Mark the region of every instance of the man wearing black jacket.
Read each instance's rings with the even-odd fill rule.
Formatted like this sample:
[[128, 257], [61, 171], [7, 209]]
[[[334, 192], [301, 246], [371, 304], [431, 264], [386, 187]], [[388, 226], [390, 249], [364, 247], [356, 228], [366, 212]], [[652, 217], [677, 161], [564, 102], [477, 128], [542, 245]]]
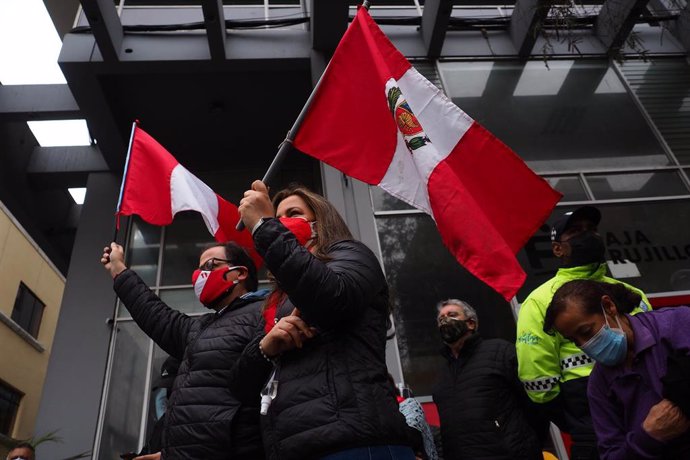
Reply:
[[254, 293], [257, 287], [256, 267], [245, 251], [234, 243], [219, 244], [206, 249], [200, 256], [199, 266], [192, 276], [195, 291], [201, 302], [214, 312], [198, 317], [190, 317], [167, 306], [150, 290], [136, 273], [125, 266], [122, 246], [112, 243], [110, 247], [105, 247], [101, 262], [114, 278], [114, 290], [141, 329], [167, 353], [181, 361], [168, 403], [163, 430], [161, 452], [139, 458], [143, 459], [229, 459], [254, 460], [264, 458], [259, 425], [259, 392], [257, 388], [256, 400], [241, 404], [228, 388], [228, 381], [232, 368], [248, 342], [261, 330], [263, 324], [260, 309], [263, 297]]
[[502, 339], [484, 340], [478, 333], [478, 318], [475, 310], [468, 303], [455, 299], [449, 299], [439, 303], [437, 320], [441, 337], [445, 345], [442, 352], [447, 362], [434, 389], [433, 398], [439, 410], [444, 460], [535, 460], [543, 458], [536, 435], [528, 422], [525, 407], [530, 404], [517, 375], [517, 363], [514, 345]]

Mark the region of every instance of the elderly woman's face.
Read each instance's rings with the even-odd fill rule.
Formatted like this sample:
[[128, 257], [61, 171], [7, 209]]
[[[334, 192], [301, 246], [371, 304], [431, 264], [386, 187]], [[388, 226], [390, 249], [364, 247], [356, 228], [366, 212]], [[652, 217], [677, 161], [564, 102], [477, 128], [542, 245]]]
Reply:
[[554, 328], [567, 339], [579, 346], [585, 343], [590, 339], [602, 328], [605, 323], [605, 319], [602, 313], [595, 314], [587, 313], [584, 308], [579, 299], [566, 299], [566, 307], [556, 318], [554, 322]]
[[278, 218], [283, 217], [302, 217], [311, 222], [316, 220], [314, 213], [304, 200], [299, 195], [290, 195], [284, 199], [279, 203], [276, 211], [276, 215]]

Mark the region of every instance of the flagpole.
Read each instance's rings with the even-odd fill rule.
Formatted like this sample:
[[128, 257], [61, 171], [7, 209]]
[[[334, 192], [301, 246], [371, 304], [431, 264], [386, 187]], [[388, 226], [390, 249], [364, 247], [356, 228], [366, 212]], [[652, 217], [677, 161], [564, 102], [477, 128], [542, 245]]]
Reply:
[[[289, 130], [285, 139], [281, 144], [277, 153], [263, 177], [262, 182], [267, 185], [272, 182], [289, 150], [299, 129], [320, 86], [328, 68], [328, 64], [313, 89], [310, 95], [290, 130]], [[236, 226], [236, 231], [242, 231], [245, 227], [244, 222], [240, 219]], [[369, 0], [364, 0], [361, 6], [368, 10], [370, 5]]]
[[128, 170], [132, 147], [135, 131], [139, 121], [135, 120], [132, 124], [131, 132], [128, 147], [122, 181], [115, 214], [115, 228], [113, 237], [112, 241], [116, 242], [117, 237], [119, 228], [119, 213], [123, 197], [126, 180], [128, 174]]

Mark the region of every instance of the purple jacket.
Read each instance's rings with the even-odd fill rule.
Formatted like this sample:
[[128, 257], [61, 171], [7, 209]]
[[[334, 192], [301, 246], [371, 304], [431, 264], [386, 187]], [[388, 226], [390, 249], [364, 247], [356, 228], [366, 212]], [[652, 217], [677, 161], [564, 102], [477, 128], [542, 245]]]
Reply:
[[631, 368], [626, 369], [624, 365], [613, 367], [596, 364], [590, 378], [588, 388], [589, 402], [593, 424], [597, 435], [601, 460], [617, 460], [678, 458], [672, 453], [684, 449], [690, 453], [690, 432], [667, 444], [662, 443], [650, 437], [641, 426], [651, 407], [662, 400], [662, 377], [666, 374], [668, 353], [672, 350], [681, 350], [690, 356], [690, 307], [677, 307], [657, 310], [634, 316], [628, 316], [634, 335], [634, 360]]

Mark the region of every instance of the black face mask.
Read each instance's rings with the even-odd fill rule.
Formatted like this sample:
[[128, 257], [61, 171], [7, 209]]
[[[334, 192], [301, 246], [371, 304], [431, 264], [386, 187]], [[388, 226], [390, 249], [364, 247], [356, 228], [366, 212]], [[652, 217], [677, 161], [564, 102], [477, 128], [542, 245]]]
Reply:
[[597, 234], [591, 231], [587, 231], [573, 237], [567, 241], [571, 248], [570, 263], [567, 265], [571, 267], [604, 262], [605, 247], [602, 238]]
[[452, 344], [456, 342], [466, 334], [469, 330], [465, 320], [461, 320], [448, 318], [441, 319], [439, 326], [439, 332], [444, 343], [448, 344]]

